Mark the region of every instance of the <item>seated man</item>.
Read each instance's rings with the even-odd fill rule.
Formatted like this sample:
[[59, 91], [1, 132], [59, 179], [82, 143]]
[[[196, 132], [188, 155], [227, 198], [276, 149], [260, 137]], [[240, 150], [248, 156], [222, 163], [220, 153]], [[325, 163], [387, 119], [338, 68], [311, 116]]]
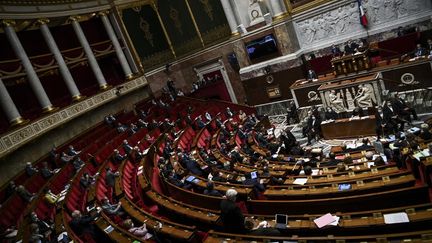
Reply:
[[97, 242], [103, 242], [103, 237], [98, 236], [98, 232], [92, 223], [93, 223], [95, 219], [99, 216], [99, 213], [92, 216], [83, 216], [79, 210], [76, 210], [72, 212], [72, 219], [69, 223], [70, 227], [75, 233], [77, 236], [81, 237], [86, 234], [90, 235]]
[[124, 213], [121, 208], [121, 202], [120, 202], [116, 204], [111, 204], [108, 198], [106, 197], [105, 196], [102, 200], [102, 204], [101, 206], [103, 210], [107, 215], [112, 216], [120, 216], [124, 214]]
[[45, 161], [43, 162], [42, 163], [41, 174], [44, 179], [48, 179], [49, 178], [55, 174], [55, 171], [54, 170], [50, 170], [48, 167], [48, 163]]
[[67, 153], [67, 155], [71, 156], [75, 156], [79, 154], [80, 153], [82, 152], [80, 151], [76, 151], [74, 147], [71, 145], [69, 145]]
[[125, 158], [125, 156], [121, 155], [119, 151], [116, 149], [114, 149], [111, 161], [115, 164], [120, 164]]
[[314, 70], [310, 69], [308, 70], [307, 79], [310, 81], [314, 81], [318, 80], [318, 77]]
[[208, 181], [206, 185], [206, 188], [203, 193], [206, 195], [220, 197], [222, 197], [222, 194], [218, 191], [214, 189], [214, 183], [212, 181]]
[[25, 171], [27, 175], [27, 176], [31, 176], [37, 173], [39, 171], [30, 163], [32, 162], [27, 162], [26, 164]]
[[427, 55], [427, 50], [424, 48], [422, 46], [419, 42], [416, 46], [416, 49], [414, 51], [414, 56], [412, 57], [416, 58], [420, 58], [423, 57]]
[[421, 123], [421, 131], [419, 135], [420, 138], [424, 140], [428, 140], [432, 139], [432, 134], [429, 130], [429, 125], [427, 123], [423, 123], [422, 125]]
[[337, 57], [341, 56], [342, 53], [339, 47], [334, 44], [332, 44], [331, 51], [331, 52], [333, 56], [333, 57]]

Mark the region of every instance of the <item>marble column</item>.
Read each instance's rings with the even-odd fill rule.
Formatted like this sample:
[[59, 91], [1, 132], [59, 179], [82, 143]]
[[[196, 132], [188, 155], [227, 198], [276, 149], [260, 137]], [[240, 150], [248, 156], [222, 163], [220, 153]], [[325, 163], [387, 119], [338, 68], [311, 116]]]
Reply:
[[233, 35], [239, 34], [238, 33], [238, 24], [236, 19], [235, 14], [229, 0], [221, 0], [221, 3], [225, 14], [230, 28]]
[[78, 100], [82, 98], [82, 97], [65, 62], [61, 53], [47, 25], [49, 20], [45, 19], [41, 19], [37, 21], [40, 25], [40, 29], [45, 40], [59, 67], [60, 73], [71, 95], [73, 100]]
[[277, 19], [282, 16], [285, 12], [285, 8], [284, 7], [279, 0], [269, 0], [268, 2], [272, 11], [273, 17], [273, 19]]
[[132, 73], [131, 68], [130, 68], [124, 53], [121, 47], [116, 35], [115, 34], [112, 26], [106, 14], [106, 12], [100, 12], [99, 15], [102, 21], [108, 35], [114, 47], [117, 57], [118, 58], [122, 68], [127, 79], [131, 79], [133, 77]]
[[15, 125], [23, 123], [24, 121], [9, 94], [2, 80], [0, 78], [0, 106], [1, 106], [8, 121], [11, 125]]
[[119, 18], [118, 14], [118, 10], [114, 9], [110, 12], [109, 17], [111, 23], [114, 30], [116, 34], [125, 44], [125, 46], [124, 53], [128, 61], [129, 65], [132, 70], [133, 73], [136, 74], [140, 72], [140, 67], [138, 67], [139, 63], [139, 57], [134, 49], [132, 42], [130, 39], [126, 30], [126, 28]]
[[38, 101], [44, 112], [48, 112], [54, 110], [54, 108], [51, 103], [30, 61], [13, 27], [12, 26], [13, 22], [4, 21], [4, 27], [5, 33], [9, 42], [18, 58], [20, 59], [27, 75], [30, 86], [35, 94]]
[[78, 17], [71, 17], [70, 19], [73, 28], [81, 45], [83, 48], [88, 60], [90, 66], [101, 89], [105, 89], [108, 88], [108, 85], [99, 66], [92, 50], [90, 46], [78, 21]]

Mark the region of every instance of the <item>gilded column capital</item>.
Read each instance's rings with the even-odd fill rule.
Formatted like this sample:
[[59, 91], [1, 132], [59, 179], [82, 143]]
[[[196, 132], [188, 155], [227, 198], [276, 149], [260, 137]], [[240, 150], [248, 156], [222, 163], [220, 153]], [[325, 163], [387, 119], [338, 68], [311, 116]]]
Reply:
[[107, 10], [103, 11], [101, 11], [96, 14], [99, 16], [107, 16], [109, 13], [109, 11]]
[[76, 15], [78, 16], [71, 16], [67, 19], [71, 22], [79, 21], [79, 20], [83, 17]]
[[45, 18], [40, 18], [42, 19], [38, 19], [36, 23], [36, 24], [40, 26], [41, 25], [45, 25], [49, 23], [51, 21], [49, 19]]
[[1, 20], [1, 26], [6, 27], [6, 26], [10, 26], [14, 27], [16, 24], [15, 20], [11, 20], [5, 19], [6, 20]]

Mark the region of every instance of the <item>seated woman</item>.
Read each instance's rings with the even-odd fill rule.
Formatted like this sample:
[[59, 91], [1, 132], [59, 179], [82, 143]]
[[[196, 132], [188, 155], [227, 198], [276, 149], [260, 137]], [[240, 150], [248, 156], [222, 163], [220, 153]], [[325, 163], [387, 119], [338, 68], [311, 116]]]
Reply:
[[145, 222], [142, 226], [138, 227], [135, 227], [134, 224], [131, 219], [127, 219], [123, 221], [123, 226], [131, 233], [136, 236], [141, 238], [143, 240], [147, 240], [153, 237], [153, 235], [149, 233], [148, 232]]

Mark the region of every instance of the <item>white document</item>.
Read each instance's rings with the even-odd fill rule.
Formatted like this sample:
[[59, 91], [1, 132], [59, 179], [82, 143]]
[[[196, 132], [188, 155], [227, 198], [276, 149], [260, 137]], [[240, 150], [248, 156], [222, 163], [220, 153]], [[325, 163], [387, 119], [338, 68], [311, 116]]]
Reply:
[[376, 164], [373, 162], [367, 162], [367, 167], [370, 168]]
[[294, 180], [293, 184], [299, 185], [303, 185], [306, 184], [306, 183], [308, 179], [309, 178], [298, 178]]
[[397, 213], [385, 214], [383, 215], [385, 224], [392, 224], [401, 223], [405, 223], [409, 222], [409, 219], [407, 213], [403, 212], [399, 213]]
[[312, 175], [318, 175], [319, 173], [319, 169], [312, 169]]
[[333, 218], [336, 220], [331, 223], [328, 225], [337, 226], [340, 218], [339, 216], [334, 216], [333, 214]]

